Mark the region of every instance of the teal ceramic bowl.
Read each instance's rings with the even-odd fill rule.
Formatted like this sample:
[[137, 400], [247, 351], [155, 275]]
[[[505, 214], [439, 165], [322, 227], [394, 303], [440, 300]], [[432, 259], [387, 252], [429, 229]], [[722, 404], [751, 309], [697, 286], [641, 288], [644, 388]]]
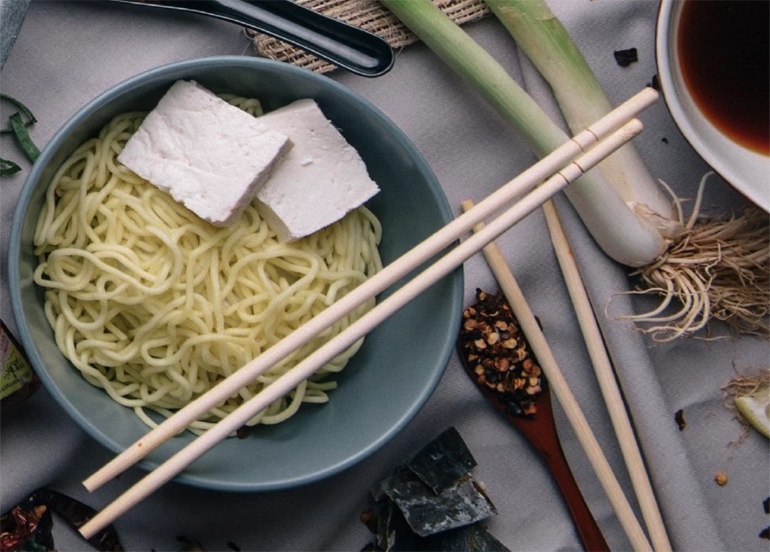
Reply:
[[[105, 392], [88, 384], [58, 350], [44, 312], [42, 291], [32, 281], [37, 262], [32, 245], [35, 223], [54, 172], [79, 144], [91, 137], [114, 116], [128, 110], [150, 110], [175, 80], [192, 78], [211, 90], [259, 98], [268, 111], [300, 98], [314, 98], [325, 113], [361, 155], [382, 191], [368, 204], [384, 225], [381, 252], [386, 265], [453, 218], [440, 186], [430, 168], [404, 134], [376, 108], [346, 88], [325, 77], [284, 64], [246, 57], [221, 57], [186, 61], [155, 69], [120, 84], [88, 103], [53, 137], [31, 171], [17, 205], [10, 238], [8, 270], [13, 311], [24, 348], [47, 389], [60, 404], [89, 434], [114, 452], [122, 451], [149, 430], [131, 411], [110, 400]], [[248, 438], [223, 441], [177, 476], [177, 481], [206, 488], [233, 491], [269, 491], [310, 483], [340, 472], [367, 457], [397, 434], [427, 401], [441, 377], [452, 352], [462, 308], [462, 274], [459, 269], [432, 287], [373, 331], [338, 379], [339, 385], [326, 405], [305, 405], [296, 416], [281, 425], [258, 427]], [[188, 431], [149, 455], [140, 466], [150, 470], [194, 440]]]

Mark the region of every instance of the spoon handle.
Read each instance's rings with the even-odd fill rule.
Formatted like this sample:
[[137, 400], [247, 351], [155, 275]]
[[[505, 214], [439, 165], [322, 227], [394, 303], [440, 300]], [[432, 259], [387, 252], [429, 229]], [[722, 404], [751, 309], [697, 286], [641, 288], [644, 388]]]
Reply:
[[573, 518], [577, 532], [587, 552], [608, 552], [610, 549], [598, 525], [588, 507], [568, 464], [559, 442], [554, 445], [546, 448], [536, 447], [550, 470]]
[[367, 31], [326, 16], [288, 0], [178, 0], [116, 0], [125, 3], [143, 4], [203, 14], [235, 23], [274, 37], [289, 43], [358, 75], [374, 77], [384, 74], [393, 66], [394, 52], [386, 41]]

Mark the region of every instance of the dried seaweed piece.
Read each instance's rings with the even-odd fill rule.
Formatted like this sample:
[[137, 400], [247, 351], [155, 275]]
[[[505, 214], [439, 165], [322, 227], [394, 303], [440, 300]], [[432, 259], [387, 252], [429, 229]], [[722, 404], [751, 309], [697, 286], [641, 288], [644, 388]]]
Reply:
[[467, 473], [478, 464], [455, 427], [450, 427], [427, 445], [407, 463], [407, 467], [414, 473], [438, 495], [453, 484], [458, 478]]
[[483, 527], [479, 523], [472, 525], [447, 531], [434, 535], [423, 540], [423, 545], [420, 550], [427, 552], [509, 552], [511, 551], [493, 536]]
[[686, 426], [686, 421], [685, 423], [683, 409], [679, 409], [675, 414], [675, 420], [677, 424], [680, 431], [684, 430]]
[[638, 53], [636, 48], [629, 48], [631, 49], [619, 50], [615, 51], [614, 54], [615, 59], [618, 65], [622, 67], [627, 67], [633, 63], [638, 61]]
[[385, 525], [387, 537], [387, 547], [381, 548], [384, 552], [413, 551], [418, 551], [423, 549], [420, 541], [422, 539], [413, 532], [404, 515], [396, 505], [392, 501], [388, 501], [385, 519]]
[[770, 540], [770, 526], [761, 531], [758, 536], [763, 539]]
[[425, 536], [471, 524], [497, 514], [495, 506], [475, 481], [470, 474], [463, 475], [451, 486], [438, 495], [412, 472], [401, 472], [382, 482], [372, 493], [375, 496], [385, 495], [398, 506], [412, 530], [419, 536]]
[[766, 514], [770, 514], [770, 496], [763, 501], [763, 507], [764, 511]]

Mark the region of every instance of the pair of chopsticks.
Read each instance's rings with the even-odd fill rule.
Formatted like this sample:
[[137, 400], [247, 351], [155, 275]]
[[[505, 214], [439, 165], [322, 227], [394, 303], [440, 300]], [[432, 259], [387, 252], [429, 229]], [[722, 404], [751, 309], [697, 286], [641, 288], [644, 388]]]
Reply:
[[[476, 225], [494, 215], [499, 215], [483, 229], [470, 236], [338, 335], [237, 409], [200, 437], [148, 474], [79, 529], [84, 538], [90, 538], [182, 471], [192, 462], [276, 400], [287, 394], [331, 359], [346, 349], [426, 289], [448, 274], [587, 171], [642, 131], [642, 124], [634, 118], [657, 100], [659, 93], [648, 87], [630, 99], [496, 191], [469, 211], [461, 215], [383, 269], [205, 394], [178, 411], [83, 482], [88, 491], [95, 490], [130, 467], [188, 426], [201, 415], [225, 400], [332, 324], [365, 302], [383, 291], [446, 249]], [[603, 456], [598, 449], [593, 454]]]
[[[554, 203], [550, 199], [542, 206], [551, 238], [603, 397], [652, 542], [651, 546], [615, 478], [595, 439], [530, 307], [523, 293], [498, 246], [493, 242], [483, 248], [483, 253], [528, 341], [552, 390], [570, 423], [622, 525], [635, 551], [671, 552], [672, 549], [640, 451], [589, 299]], [[461, 206], [466, 212], [473, 207], [473, 201], [464, 201]], [[478, 233], [484, 226], [480, 224], [473, 229]]]

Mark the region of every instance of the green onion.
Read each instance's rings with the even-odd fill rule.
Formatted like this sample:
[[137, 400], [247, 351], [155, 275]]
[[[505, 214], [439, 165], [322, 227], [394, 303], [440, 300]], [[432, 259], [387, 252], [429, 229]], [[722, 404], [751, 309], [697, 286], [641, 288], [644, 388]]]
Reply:
[[19, 165], [12, 161], [0, 158], [0, 177], [10, 176], [22, 170]]
[[[6, 94], [0, 93], [0, 100], [4, 100], [13, 104], [27, 119], [23, 126], [29, 126], [37, 122], [37, 119], [28, 107], [18, 100]], [[12, 127], [8, 127], [0, 129], [0, 134], [15, 132]]]
[[[456, 72], [467, 80], [515, 127], [538, 156], [543, 157], [570, 138], [509, 75], [501, 65], [428, 0], [383, 0], [384, 4], [425, 43]], [[649, 222], [637, 216], [600, 171], [593, 170], [564, 190], [584, 222], [605, 252], [617, 261], [629, 266], [644, 266], [664, 252], [667, 245], [658, 230]]]
[[[767, 214], [753, 207], [743, 214], [725, 219], [699, 220], [700, 201], [696, 201], [690, 220], [684, 221], [680, 200], [672, 195], [673, 206], [668, 203], [633, 146], [626, 146], [564, 190], [592, 236], [608, 256], [629, 267], [638, 267], [640, 292], [661, 294], [661, 305], [648, 313], [625, 317], [651, 326], [641, 328], [656, 340], [667, 341], [702, 330], [712, 317], [726, 322], [737, 332], [770, 337], [770, 326], [767, 322], [770, 302], [770, 234]], [[520, 133], [541, 158], [568, 138], [494, 59], [428, 0], [381, 0], [384, 4], [449, 66], [477, 89]], [[551, 86], [572, 131], [576, 133], [611, 110], [610, 102], [576, 45], [543, 0], [486, 0]], [[662, 314], [675, 298], [683, 307], [672, 315]], [[702, 197], [705, 176], [697, 196]]]
[[40, 151], [33, 142], [29, 135], [19, 112], [15, 112], [10, 118], [12, 128], [17, 142], [31, 163], [32, 161], [33, 164], [40, 154]]
[[[612, 105], [585, 59], [565, 28], [543, 0], [484, 0], [549, 84], [571, 131], [577, 133], [612, 110]], [[674, 225], [673, 231], [678, 230], [670, 200], [663, 193], [650, 174], [633, 144], [629, 143], [598, 166], [626, 202], [633, 207], [642, 206], [647, 212], [655, 214], [667, 223], [663, 225], [664, 233], [669, 234], [668, 226]]]

